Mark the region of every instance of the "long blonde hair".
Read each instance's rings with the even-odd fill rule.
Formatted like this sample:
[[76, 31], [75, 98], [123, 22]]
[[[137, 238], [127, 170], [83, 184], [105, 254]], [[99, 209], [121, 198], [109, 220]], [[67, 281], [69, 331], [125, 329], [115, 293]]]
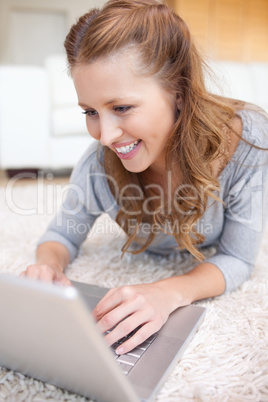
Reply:
[[[127, 190], [124, 207], [117, 198], [120, 209], [115, 219], [130, 237], [123, 248], [123, 252], [127, 251], [130, 245], [137, 237], [140, 225], [145, 222], [158, 226], [161, 230], [173, 235], [181, 249], [185, 248], [200, 261], [204, 257], [197, 246], [204, 241], [204, 236], [197, 231], [196, 225], [206, 209], [209, 197], [218, 202], [219, 183], [212, 171], [211, 163], [223, 155], [226, 141], [226, 132], [231, 129], [231, 122], [237, 111], [243, 107], [245, 103], [213, 95], [207, 91], [204, 81], [204, 63], [191, 37], [186, 23], [166, 5], [153, 0], [110, 0], [100, 9], [94, 9], [80, 18], [67, 35], [65, 45], [68, 61], [71, 69], [78, 64], [86, 64], [120, 51], [128, 51], [132, 46], [137, 52], [142, 66], [140, 73], [155, 76], [158, 83], [176, 99], [181, 99], [181, 107], [177, 114], [175, 123], [166, 148], [166, 172], [171, 172], [173, 180], [177, 181], [179, 186], [178, 171], [183, 184], [173, 197], [175, 201], [171, 209], [167, 207], [167, 200], [156, 207], [150, 201], [151, 194], [146, 187], [142, 179], [142, 174], [128, 172], [114, 152], [106, 147], [104, 161], [106, 173], [113, 176], [120, 190], [130, 183], [136, 184], [144, 195], [139, 200], [131, 187]], [[151, 231], [143, 245], [135, 253], [145, 250], [156, 235]], [[147, 214], [141, 206], [145, 202], [151, 207], [153, 213]], [[133, 214], [135, 214], [136, 229], [131, 232], [129, 221], [133, 226]]]

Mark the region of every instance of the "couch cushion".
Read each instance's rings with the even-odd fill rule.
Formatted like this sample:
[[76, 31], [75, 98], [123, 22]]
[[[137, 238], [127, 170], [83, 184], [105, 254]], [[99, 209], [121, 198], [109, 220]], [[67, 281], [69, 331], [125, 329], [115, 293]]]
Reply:
[[259, 63], [255, 62], [257, 63], [251, 63], [251, 70], [254, 89], [255, 97], [256, 97], [256, 101], [255, 103], [260, 106], [268, 113], [268, 63]]
[[47, 75], [43, 68], [35, 66], [0, 65], [0, 162], [1, 168], [23, 168], [38, 167], [46, 165], [49, 159], [49, 145], [50, 123], [49, 116], [50, 110], [48, 96], [48, 88]]
[[81, 110], [78, 106], [67, 106], [65, 107], [55, 108], [52, 113], [52, 135], [55, 136], [85, 135], [88, 134], [85, 121], [85, 116], [82, 115]]
[[61, 54], [57, 55], [53, 55], [48, 57], [45, 62], [45, 67], [48, 77], [51, 108], [51, 120], [52, 136], [60, 136], [83, 135], [87, 134], [85, 120], [81, 114], [78, 105], [77, 95], [74, 86], [73, 82], [68, 72], [66, 56]]
[[76, 93], [72, 79], [68, 73], [68, 69], [66, 57], [67, 56], [59, 54], [60, 55], [53, 55], [48, 57], [45, 62], [45, 68], [47, 72], [48, 76], [49, 85], [51, 102], [53, 108], [63, 106], [69, 105], [73, 105], [77, 104], [77, 97]]
[[208, 79], [208, 85], [212, 92], [229, 97], [242, 100], [249, 102], [255, 102], [255, 96], [253, 79], [252, 75], [252, 71], [249, 63], [241, 63], [229, 61], [213, 61], [209, 63], [209, 64], [212, 69], [215, 73], [216, 77], [216, 84], [211, 80]]

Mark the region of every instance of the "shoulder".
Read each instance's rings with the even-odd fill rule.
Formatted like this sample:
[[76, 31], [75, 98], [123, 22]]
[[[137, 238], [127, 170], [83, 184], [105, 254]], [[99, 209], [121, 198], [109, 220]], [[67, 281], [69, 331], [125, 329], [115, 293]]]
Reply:
[[99, 142], [94, 140], [88, 147], [85, 151], [80, 158], [80, 159], [74, 168], [74, 172], [78, 170], [78, 171], [85, 170], [94, 166], [97, 168], [101, 168], [103, 159], [104, 150], [102, 146], [101, 146]]
[[[246, 159], [248, 164], [250, 160], [256, 158], [263, 152], [260, 148], [268, 148], [268, 115], [261, 109], [253, 105], [249, 105], [245, 109], [238, 111], [232, 120], [231, 124], [232, 130], [225, 129], [225, 142], [223, 146], [224, 154], [213, 162], [212, 167], [214, 173], [219, 179], [223, 176], [226, 176], [226, 172], [230, 172], [230, 166], [234, 167], [233, 162], [242, 164]], [[265, 155], [261, 155], [262, 159]]]
[[90, 174], [94, 175], [99, 173], [104, 175], [105, 171], [103, 162], [104, 160], [104, 149], [98, 141], [93, 141], [89, 146], [81, 157], [79, 161], [74, 168], [71, 175], [70, 182], [73, 183], [77, 183], [82, 184], [82, 181]]
[[268, 168], [268, 118], [266, 114], [258, 111], [249, 109], [240, 111], [236, 114], [240, 116], [242, 124], [242, 133], [235, 150], [226, 166], [220, 174], [218, 178], [223, 192], [225, 196], [231, 188], [239, 183], [250, 181], [252, 178], [259, 174], [267, 176]]
[[250, 108], [248, 109], [244, 109], [236, 113], [240, 116], [242, 123], [242, 138], [247, 141], [254, 146], [254, 145], [258, 147], [264, 148], [268, 148], [268, 114], [261, 109], [256, 109]]
[[117, 205], [110, 189], [110, 185], [116, 186], [116, 183], [112, 177], [106, 174], [104, 164], [104, 148], [98, 141], [94, 141], [88, 148], [82, 156], [80, 160], [75, 167], [72, 173], [70, 180], [69, 191], [75, 193], [79, 198], [82, 204], [85, 204], [87, 209], [91, 214], [95, 214], [103, 212], [107, 212], [113, 219], [116, 215], [117, 211]]
[[237, 142], [236, 146], [231, 158], [230, 162], [236, 163], [242, 165], [245, 161], [247, 166], [253, 166], [260, 162], [259, 158], [268, 158], [268, 148], [268, 117], [266, 113], [258, 110], [250, 109], [245, 109], [238, 112], [237, 113], [241, 120], [241, 137]]
[[247, 110], [243, 110], [239, 112], [240, 117], [242, 122], [242, 138], [239, 142], [236, 150], [233, 156], [232, 160], [239, 165], [250, 168], [259, 168], [263, 164], [264, 169], [266, 163], [266, 170], [268, 166], [268, 117], [266, 113], [261, 111], [249, 109]]

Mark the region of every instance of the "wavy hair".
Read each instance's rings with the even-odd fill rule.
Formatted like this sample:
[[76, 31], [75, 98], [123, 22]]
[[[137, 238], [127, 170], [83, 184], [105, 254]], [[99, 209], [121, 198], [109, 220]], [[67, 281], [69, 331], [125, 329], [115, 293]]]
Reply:
[[[142, 223], [149, 222], [152, 228], [156, 226], [161, 230], [174, 236], [180, 249], [186, 249], [200, 261], [204, 258], [198, 247], [206, 238], [197, 230], [197, 224], [207, 207], [209, 198], [218, 201], [219, 183], [212, 170], [212, 162], [225, 156], [227, 140], [227, 134], [231, 129], [231, 122], [238, 110], [243, 108], [244, 103], [211, 94], [207, 91], [204, 80], [204, 69], [206, 65], [199, 53], [192, 39], [186, 23], [166, 5], [154, 0], [110, 0], [100, 9], [94, 9], [81, 17], [71, 29], [65, 40], [65, 47], [70, 69], [79, 64], [87, 64], [120, 51], [127, 52], [135, 48], [140, 64], [139, 73], [155, 76], [160, 86], [173, 95], [175, 100], [180, 98], [182, 106], [178, 111], [173, 129], [166, 147], [166, 173], [171, 172], [173, 183], [172, 204], [165, 198], [159, 205], [154, 204], [152, 191], [145, 184], [142, 173], [128, 172], [114, 152], [105, 147], [104, 162], [106, 173], [112, 175], [120, 189], [125, 189], [124, 206], [118, 197], [119, 210], [116, 220], [129, 236], [121, 251], [126, 252], [134, 240], [142, 244], [140, 249], [130, 252], [135, 253], [145, 250], [153, 240], [155, 233], [152, 229], [144, 243], [139, 238], [139, 229]], [[133, 182], [141, 192], [143, 197], [137, 197], [133, 187], [127, 186]], [[133, 221], [135, 215], [135, 231], [130, 228]], [[142, 207], [146, 203], [147, 211]]]

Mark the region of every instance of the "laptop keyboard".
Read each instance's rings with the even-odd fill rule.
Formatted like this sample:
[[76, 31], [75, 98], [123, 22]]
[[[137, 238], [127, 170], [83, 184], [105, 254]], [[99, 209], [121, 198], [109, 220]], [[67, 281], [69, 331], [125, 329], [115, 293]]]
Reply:
[[119, 355], [117, 355], [115, 351], [120, 344], [121, 344], [131, 337], [138, 329], [138, 328], [132, 332], [127, 336], [121, 339], [111, 346], [111, 348], [114, 354], [114, 357], [117, 363], [118, 363], [124, 374], [128, 375], [129, 373], [139, 360], [140, 358], [150, 346], [156, 338], [157, 337], [157, 333], [156, 333], [151, 336], [144, 342], [129, 352], [125, 354]]

